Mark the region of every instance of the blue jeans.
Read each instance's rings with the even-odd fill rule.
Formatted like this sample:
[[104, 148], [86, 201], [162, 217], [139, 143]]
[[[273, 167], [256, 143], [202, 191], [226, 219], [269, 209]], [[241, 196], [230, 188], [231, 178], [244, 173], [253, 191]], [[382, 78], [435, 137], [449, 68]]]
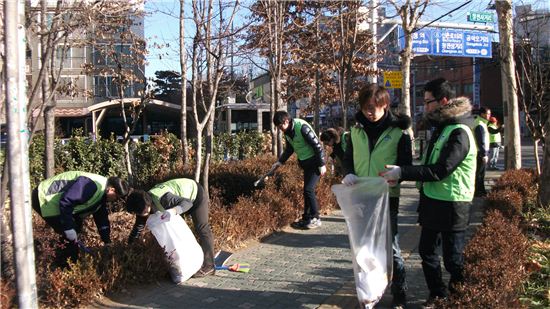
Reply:
[[499, 156], [499, 152], [500, 148], [498, 144], [496, 147], [491, 146], [490, 148], [489, 163], [490, 164], [488, 164], [490, 168], [496, 168], [496, 166]]
[[443, 254], [443, 259], [445, 268], [450, 274], [449, 291], [454, 293], [454, 286], [463, 281], [463, 265], [464, 261], [463, 252], [465, 244], [465, 231], [453, 231], [443, 232], [422, 227], [419, 248], [419, 252], [422, 259], [422, 266], [426, 282], [430, 292], [430, 297], [448, 297], [448, 292], [446, 286], [443, 282], [442, 277], [442, 273], [439, 256], [437, 250], [441, 247]]
[[319, 213], [315, 190], [316, 186], [320, 179], [320, 173], [318, 169], [317, 162], [315, 158], [311, 158], [303, 161], [299, 161], [299, 166], [303, 169], [304, 181], [303, 191], [304, 201], [304, 212], [301, 218], [305, 221], [309, 221], [314, 218], [319, 218]]
[[404, 263], [401, 252], [399, 244], [398, 223], [398, 218], [399, 198], [395, 197], [390, 197], [389, 201], [390, 203], [390, 219], [392, 235], [393, 266], [393, 273], [392, 278], [391, 291], [392, 295], [400, 294], [404, 293], [407, 289], [406, 278], [406, 273]]

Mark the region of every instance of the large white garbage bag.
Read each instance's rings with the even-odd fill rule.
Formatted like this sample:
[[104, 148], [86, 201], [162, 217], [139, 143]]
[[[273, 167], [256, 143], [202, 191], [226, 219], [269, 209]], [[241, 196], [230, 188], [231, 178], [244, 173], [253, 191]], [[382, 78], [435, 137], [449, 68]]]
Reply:
[[349, 236], [353, 258], [353, 265], [358, 299], [364, 308], [372, 308], [381, 298], [392, 277], [392, 247], [388, 192], [388, 185], [382, 177], [361, 177], [355, 185], [349, 186], [341, 184], [333, 185], [332, 190], [336, 196], [348, 226]]
[[170, 273], [172, 280], [176, 283], [180, 283], [186, 281], [201, 268], [204, 258], [202, 249], [196, 240], [191, 230], [181, 216], [171, 214], [168, 212], [157, 212], [149, 216], [146, 224], [157, 240], [160, 246], [164, 248], [166, 256], [170, 264]]

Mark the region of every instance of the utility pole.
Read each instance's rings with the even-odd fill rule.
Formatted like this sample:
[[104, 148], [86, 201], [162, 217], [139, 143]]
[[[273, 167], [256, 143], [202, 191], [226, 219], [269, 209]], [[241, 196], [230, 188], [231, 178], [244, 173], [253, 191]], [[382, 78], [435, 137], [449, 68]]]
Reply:
[[23, 1], [4, 1], [5, 30], [5, 51], [11, 51], [6, 53], [6, 89], [8, 136], [8, 157], [10, 202], [12, 224], [14, 253], [16, 272], [16, 283], [19, 308], [37, 308], [37, 294], [34, 253], [32, 230], [30, 196], [30, 186], [28, 160], [28, 129], [26, 121], [27, 103], [25, 92], [26, 77], [25, 72], [25, 54], [26, 50], [25, 29], [23, 23], [25, 18]]
[[511, 0], [497, 0], [495, 3], [498, 17], [501, 63], [501, 73], [503, 97], [504, 101], [504, 120], [507, 132], [505, 135], [506, 156], [505, 169], [521, 169], [521, 147], [519, 123], [519, 116], [518, 99], [516, 94], [517, 84], [515, 76], [515, 68], [513, 38], [512, 20], [512, 5]]

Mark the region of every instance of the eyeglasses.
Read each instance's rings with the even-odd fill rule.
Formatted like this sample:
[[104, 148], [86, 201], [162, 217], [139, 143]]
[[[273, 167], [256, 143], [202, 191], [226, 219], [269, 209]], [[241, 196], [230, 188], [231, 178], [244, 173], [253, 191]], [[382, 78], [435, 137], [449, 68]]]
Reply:
[[425, 101], [424, 104], [427, 105], [431, 103], [439, 101], [436, 99], [431, 99], [433, 100]]

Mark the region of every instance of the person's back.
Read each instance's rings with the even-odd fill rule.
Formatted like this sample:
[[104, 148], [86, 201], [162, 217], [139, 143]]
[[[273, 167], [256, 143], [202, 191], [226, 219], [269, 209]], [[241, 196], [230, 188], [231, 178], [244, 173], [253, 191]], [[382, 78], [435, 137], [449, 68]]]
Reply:
[[192, 277], [202, 277], [215, 274], [214, 261], [214, 241], [213, 236], [209, 222], [209, 201], [201, 185], [196, 182], [192, 179], [184, 178], [176, 178], [156, 185], [147, 192], [140, 190], [135, 190], [128, 197], [126, 204], [126, 210], [131, 213], [136, 214], [136, 219], [127, 241], [130, 243], [139, 238], [144, 229], [148, 216], [153, 213], [169, 211], [175, 215], [181, 215], [188, 214], [191, 216], [195, 230], [199, 237], [199, 242], [203, 250], [204, 256], [204, 261], [200, 270]]

